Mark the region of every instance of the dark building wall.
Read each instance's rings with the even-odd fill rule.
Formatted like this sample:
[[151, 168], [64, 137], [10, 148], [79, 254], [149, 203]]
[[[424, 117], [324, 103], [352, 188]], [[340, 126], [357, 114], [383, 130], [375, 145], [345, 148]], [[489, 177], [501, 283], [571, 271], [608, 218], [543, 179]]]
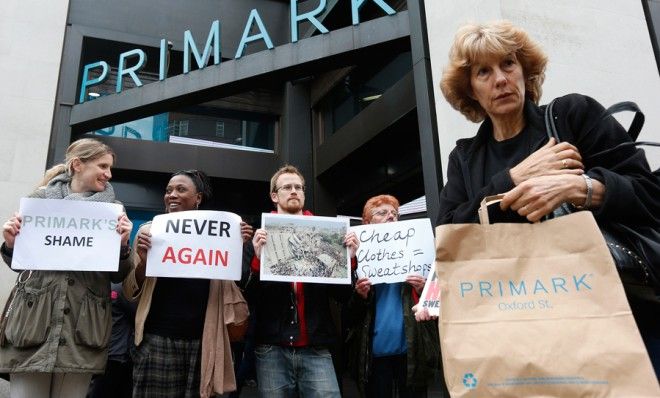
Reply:
[[[357, 27], [341, 27], [345, 22], [336, 18], [330, 35], [309, 38], [309, 24], [300, 24], [301, 42], [290, 45], [289, 1], [247, 0], [203, 0], [192, 3], [168, 0], [143, 0], [136, 4], [124, 0], [95, 2], [71, 0], [70, 10], [49, 160], [51, 164], [61, 159], [68, 144], [83, 132], [162, 112], [173, 112], [178, 106], [195, 104], [279, 83], [281, 99], [275, 151], [271, 154], [114, 138], [103, 138], [119, 153], [115, 176], [120, 196], [134, 209], [159, 209], [162, 205], [162, 188], [171, 172], [180, 168], [198, 168], [211, 173], [218, 192], [223, 192], [218, 208], [246, 213], [251, 207], [262, 211], [268, 204], [267, 182], [276, 168], [285, 163], [296, 164], [308, 179], [308, 206], [313, 210], [318, 206], [324, 214], [360, 208], [366, 194], [382, 193], [372, 189], [365, 193], [351, 192], [351, 206], [338, 206], [347, 201], [345, 185], [327, 190], [316, 181], [322, 172], [317, 165], [318, 134], [312, 122], [313, 114], [310, 87], [316, 78], [328, 71], [363, 62], [373, 63], [374, 54], [410, 51], [408, 12], [402, 11], [391, 17], [384, 17], [381, 9], [365, 6], [364, 21]], [[198, 46], [203, 48], [212, 20], [220, 19], [223, 58], [233, 58], [251, 8], [258, 9], [276, 48], [266, 52], [263, 43], [249, 44], [246, 57], [238, 62], [226, 59], [222, 64], [191, 72], [186, 76], [173, 76], [161, 82], [150, 83], [139, 89], [125, 89], [121, 93], [76, 106], [78, 79], [84, 63], [81, 56], [86, 37], [155, 48], [162, 38], [173, 41], [175, 50], [182, 50], [184, 30], [190, 29]], [[404, 176], [388, 180], [388, 191], [397, 194], [397, 184], [411, 195], [421, 196], [424, 192], [420, 167], [415, 166]], [[416, 131], [416, 113], [409, 108], [397, 113], [376, 115], [383, 126], [394, 126], [396, 131]], [[349, 158], [340, 157], [322, 167], [341, 179], [352, 178], [351, 172], [342, 173], [352, 162]], [[361, 146], [365, 164], [373, 152], [367, 149], [383, 140], [356, 143], [354, 150]], [[350, 2], [337, 2], [333, 13], [350, 17]], [[300, 2], [300, 14], [318, 5], [318, 0]], [[409, 97], [416, 97], [412, 78], [403, 83]], [[245, 194], [254, 195], [263, 200], [245, 201]], [[207, 83], [208, 88], [198, 92], [190, 89]], [[382, 101], [397, 101], [394, 95], [384, 95]], [[89, 126], [76, 125], [85, 118], [90, 121]], [[247, 69], [252, 76], [240, 79]], [[418, 156], [409, 158], [417, 164]]]

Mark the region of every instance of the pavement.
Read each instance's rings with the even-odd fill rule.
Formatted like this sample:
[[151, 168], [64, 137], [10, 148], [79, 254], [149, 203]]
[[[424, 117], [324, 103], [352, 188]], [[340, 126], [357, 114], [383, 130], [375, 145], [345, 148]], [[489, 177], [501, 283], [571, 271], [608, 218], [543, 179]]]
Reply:
[[[344, 377], [343, 383], [344, 397], [348, 398], [357, 397], [357, 390], [354, 381], [347, 377]], [[438, 375], [436, 375], [435, 379], [429, 387], [428, 394], [428, 398], [441, 398], [442, 396]], [[258, 398], [258, 392], [256, 387], [249, 386], [245, 386], [242, 391], [240, 397], [243, 398]], [[9, 383], [3, 379], [0, 379], [0, 398], [9, 398]], [[224, 398], [227, 395], [223, 395]]]

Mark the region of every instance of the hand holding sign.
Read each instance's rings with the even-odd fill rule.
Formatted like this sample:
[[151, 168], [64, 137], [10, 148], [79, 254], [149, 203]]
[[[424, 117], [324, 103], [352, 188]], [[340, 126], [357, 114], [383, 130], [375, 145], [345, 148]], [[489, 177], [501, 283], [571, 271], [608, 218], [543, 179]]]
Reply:
[[426, 282], [426, 278], [419, 275], [408, 275], [406, 278], [406, 282], [410, 284], [415, 290], [419, 295], [422, 291], [424, 287]]
[[124, 246], [128, 245], [128, 241], [133, 227], [133, 224], [127, 216], [123, 211], [119, 216], [118, 220], [118, 224], [116, 230], [120, 234], [121, 238], [121, 245]]
[[415, 316], [418, 321], [423, 320], [427, 320], [439, 317], [440, 307], [440, 285], [434, 268], [427, 279], [420, 297], [420, 299], [415, 312]]
[[14, 213], [14, 215], [7, 221], [3, 225], [3, 236], [5, 244], [8, 249], [13, 249], [16, 236], [19, 234], [21, 226], [22, 220], [18, 213]]
[[356, 292], [364, 299], [367, 299], [369, 292], [371, 288], [371, 283], [369, 279], [367, 278], [361, 278], [357, 280], [355, 288]]
[[344, 239], [344, 244], [349, 250], [349, 257], [351, 258], [356, 257], [356, 254], [359, 247], [359, 241], [355, 232], [351, 231], [349, 231], [346, 235]]

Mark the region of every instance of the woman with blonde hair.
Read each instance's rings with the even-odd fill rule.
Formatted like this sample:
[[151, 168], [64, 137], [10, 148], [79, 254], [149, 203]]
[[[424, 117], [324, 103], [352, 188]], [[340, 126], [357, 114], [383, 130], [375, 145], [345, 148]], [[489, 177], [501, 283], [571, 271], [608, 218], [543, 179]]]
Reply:
[[[19, 277], [21, 288], [16, 291], [7, 307], [12, 309], [3, 314], [4, 327], [0, 349], [0, 372], [10, 373], [10, 397], [85, 397], [92, 374], [102, 373], [105, 367], [111, 326], [110, 281], [121, 281], [130, 268], [128, 239], [133, 225], [123, 212], [118, 218], [116, 230], [122, 236], [118, 271], [114, 273], [86, 271], [23, 271]], [[115, 155], [111, 148], [96, 140], [87, 138], [73, 142], [67, 150], [65, 163], [52, 168], [39, 188], [28, 196], [32, 198], [74, 200], [117, 203], [113, 189], [109, 182]], [[15, 239], [20, 232], [22, 217], [16, 213], [3, 226], [4, 242], [0, 248], [3, 259], [11, 267]]]
[[[591, 211], [601, 227], [613, 222], [632, 227], [657, 228], [660, 224], [660, 181], [652, 172], [643, 151], [631, 145], [625, 145], [614, 152], [609, 150], [631, 140], [625, 129], [594, 99], [581, 94], [571, 94], [555, 99], [550, 117], [554, 122], [560, 142], [548, 132], [544, 117], [547, 106], [539, 106], [548, 58], [524, 30], [505, 20], [484, 24], [469, 24], [459, 28], [449, 55], [449, 62], [442, 76], [441, 89], [448, 102], [469, 120], [480, 125], [475, 137], [458, 140], [449, 157], [446, 185], [441, 192], [437, 224], [478, 222], [477, 210], [482, 199], [487, 196], [505, 193], [500, 205], [504, 220], [513, 222], [536, 221], [562, 213], [557, 209], [572, 206], [573, 210]], [[630, 304], [656, 370], [660, 370], [660, 328], [654, 308], [629, 296]], [[649, 297], [656, 293], [648, 286]]]

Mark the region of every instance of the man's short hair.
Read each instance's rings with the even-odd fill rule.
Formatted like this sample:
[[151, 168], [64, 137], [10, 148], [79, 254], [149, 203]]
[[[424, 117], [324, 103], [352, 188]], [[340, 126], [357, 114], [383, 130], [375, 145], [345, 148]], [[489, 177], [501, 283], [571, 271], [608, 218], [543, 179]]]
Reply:
[[289, 165], [285, 165], [279, 169], [272, 177], [270, 181], [270, 192], [273, 193], [277, 191], [276, 183], [278, 178], [283, 174], [295, 174], [299, 176], [304, 187], [305, 184], [305, 180], [303, 176], [300, 172], [295, 166]]
[[385, 204], [391, 205], [394, 209], [398, 211], [400, 205], [398, 200], [394, 196], [385, 194], [386, 195], [381, 195], [375, 196], [369, 199], [365, 204], [363, 210], [362, 217], [363, 223], [370, 223], [373, 216], [372, 212], [375, 208]]

